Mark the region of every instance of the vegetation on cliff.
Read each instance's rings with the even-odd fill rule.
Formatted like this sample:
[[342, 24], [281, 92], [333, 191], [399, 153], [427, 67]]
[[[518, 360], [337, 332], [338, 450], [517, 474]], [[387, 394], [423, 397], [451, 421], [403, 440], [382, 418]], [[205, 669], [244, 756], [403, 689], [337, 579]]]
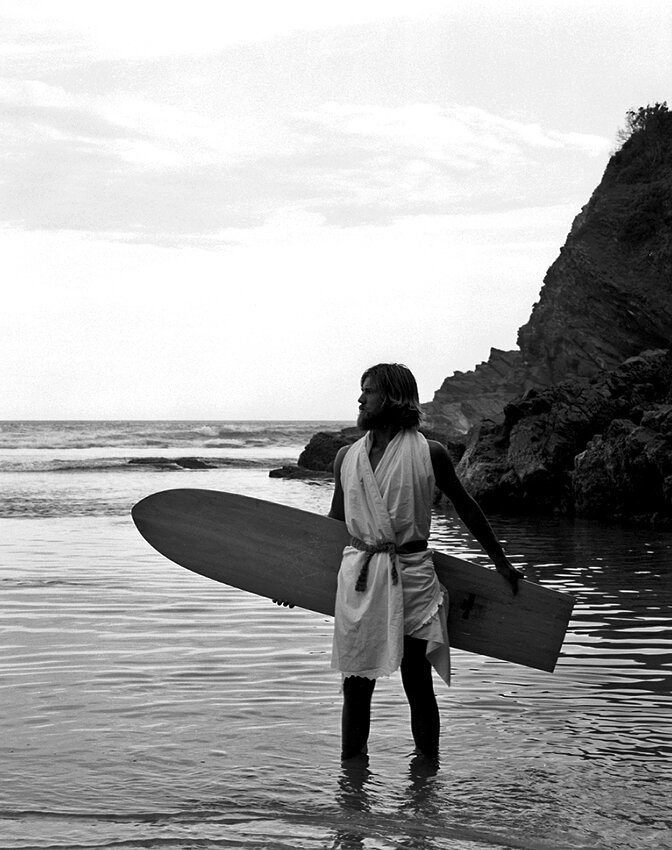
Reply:
[[672, 256], [672, 143], [672, 115], [665, 102], [628, 112], [625, 129], [618, 134], [623, 143], [610, 161], [605, 172], [605, 181], [614, 185], [635, 186], [636, 190], [632, 195], [633, 202], [621, 222], [617, 236], [620, 242], [637, 251], [651, 243], [645, 253], [647, 265], [652, 266], [660, 265], [668, 275], [672, 270], [670, 263]]

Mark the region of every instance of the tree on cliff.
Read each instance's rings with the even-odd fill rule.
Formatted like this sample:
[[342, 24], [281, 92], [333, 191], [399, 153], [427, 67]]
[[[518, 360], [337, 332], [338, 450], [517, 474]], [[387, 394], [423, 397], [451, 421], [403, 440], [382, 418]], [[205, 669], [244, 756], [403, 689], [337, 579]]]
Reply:
[[649, 265], [655, 265], [664, 276], [669, 276], [672, 266], [672, 113], [664, 101], [629, 111], [626, 116], [626, 124], [617, 137], [623, 144], [615, 153], [607, 166], [604, 183], [627, 189], [628, 212], [621, 221], [616, 234], [622, 244], [642, 253]]
[[669, 110], [666, 101], [658, 103], [644, 107], [640, 107], [636, 110], [629, 110], [626, 114], [626, 125], [617, 132], [617, 140], [623, 145], [634, 135], [646, 131], [651, 131], [655, 133], [663, 133], [672, 129], [672, 114]]

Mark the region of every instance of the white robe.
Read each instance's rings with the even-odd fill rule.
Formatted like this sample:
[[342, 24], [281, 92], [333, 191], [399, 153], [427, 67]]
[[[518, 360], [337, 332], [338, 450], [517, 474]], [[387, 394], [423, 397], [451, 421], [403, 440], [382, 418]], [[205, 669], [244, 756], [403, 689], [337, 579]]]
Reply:
[[[372, 555], [353, 546], [345, 546], [338, 576], [332, 666], [343, 674], [374, 678], [391, 675], [402, 663], [404, 634], [427, 640], [427, 657], [443, 680], [450, 684], [450, 659], [446, 615], [448, 601], [446, 592], [437, 579], [430, 550], [409, 554], [378, 552]], [[389, 544], [400, 546], [408, 542], [428, 539], [435, 482], [427, 440], [415, 428], [399, 431], [390, 443], [374, 472], [369, 459], [372, 437], [368, 434], [351, 446], [344, 459], [341, 471], [345, 508], [345, 521], [351, 536], [370, 546]], [[369, 563], [366, 590], [356, 590], [358, 578], [367, 559]], [[398, 581], [394, 583], [392, 566], [395, 561]]]

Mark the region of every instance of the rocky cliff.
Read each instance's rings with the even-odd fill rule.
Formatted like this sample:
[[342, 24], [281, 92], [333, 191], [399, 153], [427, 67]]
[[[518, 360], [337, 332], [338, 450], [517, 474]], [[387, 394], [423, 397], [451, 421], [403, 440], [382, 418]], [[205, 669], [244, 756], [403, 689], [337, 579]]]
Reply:
[[628, 114], [632, 132], [608, 163], [601, 183], [576, 218], [564, 246], [545, 277], [538, 303], [533, 308], [529, 320], [518, 332], [518, 351], [504, 352], [492, 349], [490, 359], [470, 372], [456, 373], [446, 380], [425, 409], [428, 427], [453, 439], [487, 418], [501, 423], [505, 404], [530, 389], [548, 387], [569, 379], [586, 380], [604, 370], [612, 369], [643, 350], [668, 347], [672, 338], [672, 113], [659, 104]]
[[459, 373], [446, 380], [427, 409], [429, 425], [450, 435], [460, 432], [468, 445], [457, 470], [466, 487], [490, 510], [557, 511], [613, 520], [672, 525], [672, 194], [672, 115], [664, 104], [629, 113], [632, 132], [608, 164], [601, 182], [575, 221], [566, 242], [546, 276], [539, 301], [518, 336], [519, 352], [493, 352], [489, 361], [469, 373]]

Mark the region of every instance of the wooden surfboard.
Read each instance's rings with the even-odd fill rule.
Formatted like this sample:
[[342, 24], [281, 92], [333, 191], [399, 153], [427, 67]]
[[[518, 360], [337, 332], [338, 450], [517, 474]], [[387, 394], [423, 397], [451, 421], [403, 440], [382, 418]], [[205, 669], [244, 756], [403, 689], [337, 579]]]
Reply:
[[[131, 515], [140, 533], [161, 554], [185, 568], [225, 584], [333, 617], [337, 575], [343, 548], [349, 539], [344, 523], [317, 514], [258, 499], [217, 491], [197, 489], [173, 489], [150, 495], [134, 506]], [[508, 582], [494, 570], [450, 555], [434, 552], [434, 565], [441, 582], [449, 592], [449, 636], [453, 647], [551, 672], [556, 664], [574, 603], [572, 596], [526, 581], [520, 582], [518, 594], [514, 596]]]

